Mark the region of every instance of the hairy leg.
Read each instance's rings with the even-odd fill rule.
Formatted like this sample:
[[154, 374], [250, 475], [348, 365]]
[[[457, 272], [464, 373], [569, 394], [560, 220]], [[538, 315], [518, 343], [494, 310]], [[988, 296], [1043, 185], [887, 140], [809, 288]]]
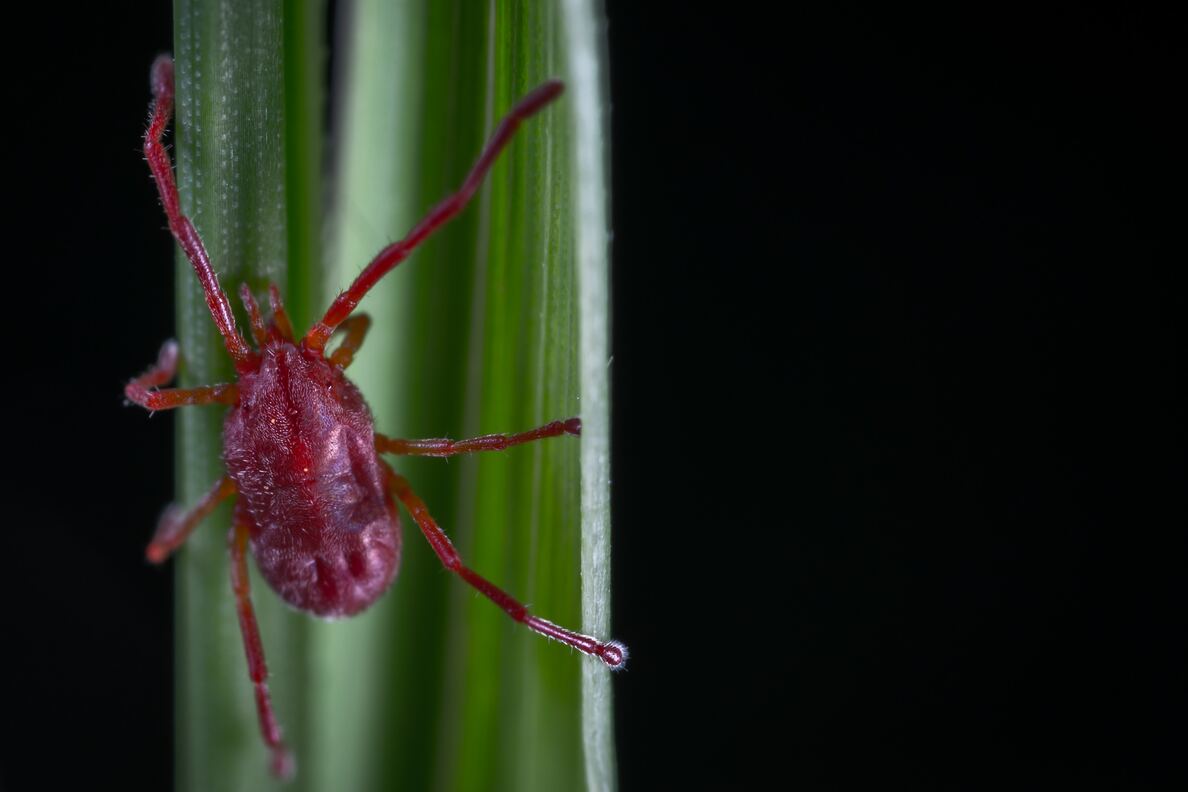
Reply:
[[371, 321], [368, 315], [363, 313], [356, 313], [351, 316], [339, 326], [345, 333], [345, 338], [338, 348], [330, 355], [329, 360], [341, 369], [346, 369], [353, 361], [354, 356], [361, 347], [370, 328]]
[[403, 504], [422, 531], [432, 548], [447, 569], [457, 574], [470, 585], [501, 608], [513, 619], [540, 634], [597, 657], [614, 670], [625, 666], [628, 651], [624, 645], [615, 641], [605, 642], [561, 627], [529, 613], [525, 606], [465, 565], [449, 539], [430, 515], [424, 503], [411, 489], [406, 479], [387, 468], [389, 485], [393, 493]]
[[154, 98], [149, 125], [144, 138], [144, 153], [157, 186], [168, 220], [170, 230], [189, 260], [203, 289], [209, 310], [238, 371], [251, 370], [255, 355], [239, 334], [228, 299], [220, 287], [207, 251], [192, 221], [183, 213], [169, 155], [161, 141], [172, 115], [174, 98], [173, 63], [169, 56], [162, 55], [153, 63], [150, 80]]
[[169, 383], [175, 377], [179, 354], [179, 347], [176, 340], [170, 339], [163, 343], [158, 355], [157, 361], [143, 374], [131, 381], [125, 390], [132, 389], [137, 392], [143, 391]]
[[493, 434], [462, 440], [439, 438], [414, 440], [391, 438], [376, 432], [376, 447], [379, 452], [415, 456], [446, 457], [477, 452], [503, 450], [509, 447], [564, 434], [581, 435], [581, 422], [579, 418], [572, 418], [564, 421], [555, 421], [541, 427], [517, 434]]
[[347, 290], [338, 295], [321, 320], [308, 331], [303, 341], [305, 348], [321, 351], [336, 327], [352, 314], [362, 298], [380, 279], [411, 254], [424, 240], [454, 217], [468, 204], [497, 157], [510, 141], [522, 122], [538, 112], [558, 97], [565, 88], [561, 82], [554, 80], [542, 84], [520, 100], [502, 120], [458, 191], [445, 199], [430, 211], [404, 238], [389, 245], [379, 252]]
[[237, 513], [235, 524], [228, 537], [231, 560], [231, 577], [239, 623], [244, 643], [249, 673], [253, 686], [261, 734], [266, 744], [272, 752], [271, 772], [277, 777], [284, 779], [292, 777], [295, 769], [294, 757], [283, 742], [281, 731], [273, 710], [266, 680], [268, 675], [261, 638], [250, 595], [250, 584], [247, 565], [249, 527], [244, 517]]
[[234, 404], [239, 394], [235, 384], [224, 384], [187, 389], [176, 389], [154, 390], [159, 386], [169, 382], [175, 377], [179, 353], [177, 342], [171, 339], [163, 344], [156, 363], [140, 376], [130, 381], [125, 387], [125, 397], [130, 401], [152, 411], [171, 409], [177, 407], [215, 403]]
[[197, 387], [190, 389], [169, 389], [148, 391], [142, 388], [136, 388], [134, 382], [125, 387], [125, 395], [131, 401], [151, 411], [165, 410], [185, 406], [193, 406], [218, 403], [228, 405], [234, 405], [238, 398], [238, 387], [233, 383]]
[[146, 556], [149, 561], [155, 564], [163, 563], [173, 552], [183, 544], [200, 522], [211, 514], [218, 505], [236, 492], [236, 486], [228, 476], [223, 476], [188, 512], [175, 504], [170, 505], [160, 519], [153, 537], [146, 551]]
[[269, 283], [269, 300], [273, 316], [272, 321], [280, 338], [291, 342], [295, 340], [294, 332], [289, 318], [283, 304], [279, 289], [275, 283]]
[[248, 313], [253, 337], [258, 347], [262, 348], [267, 339], [267, 330], [257, 302], [246, 282], [240, 285], [239, 293], [241, 300]]

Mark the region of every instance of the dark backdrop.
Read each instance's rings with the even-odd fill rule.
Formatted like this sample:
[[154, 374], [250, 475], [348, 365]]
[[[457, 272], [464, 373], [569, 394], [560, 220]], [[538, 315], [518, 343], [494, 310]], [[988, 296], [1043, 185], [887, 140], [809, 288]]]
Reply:
[[[1172, 114], [1184, 103], [1171, 22], [1139, 10], [1060, 3], [1026, 11], [911, 10], [842, 2], [770, 19], [745, 3], [700, 12], [686, 3], [610, 2], [615, 186], [615, 632], [634, 652], [630, 669], [616, 678], [623, 790], [713, 785], [835, 790], [868, 783], [888, 788], [1160, 788], [1184, 773], [1185, 471], [1180, 319], [1185, 306], [1170, 238], [1184, 216], [1170, 166], [1183, 155]], [[171, 245], [137, 146], [147, 102], [146, 66], [171, 40], [167, 4], [128, 3], [73, 20], [51, 6], [19, 33], [28, 52], [9, 51], [7, 280], [9, 505], [4, 533], [1, 788], [119, 779], [130, 787], [167, 788], [171, 775], [170, 575], [140, 562], [144, 541], [171, 487], [169, 438], [118, 400], [123, 378], [142, 369], [171, 328]]]

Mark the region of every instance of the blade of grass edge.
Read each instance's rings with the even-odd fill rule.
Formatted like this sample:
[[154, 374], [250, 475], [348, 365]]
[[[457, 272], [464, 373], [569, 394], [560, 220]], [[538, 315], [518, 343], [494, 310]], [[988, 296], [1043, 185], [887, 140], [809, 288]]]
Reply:
[[[597, 0], [563, 0], [565, 36], [574, 128], [576, 182], [578, 279], [580, 322], [581, 395], [583, 418], [582, 461], [582, 625], [587, 634], [610, 635], [610, 347], [609, 120], [604, 110], [610, 107], [605, 13]], [[591, 792], [613, 792], [617, 787], [612, 691], [609, 671], [587, 662], [582, 671], [582, 725], [587, 789]]]

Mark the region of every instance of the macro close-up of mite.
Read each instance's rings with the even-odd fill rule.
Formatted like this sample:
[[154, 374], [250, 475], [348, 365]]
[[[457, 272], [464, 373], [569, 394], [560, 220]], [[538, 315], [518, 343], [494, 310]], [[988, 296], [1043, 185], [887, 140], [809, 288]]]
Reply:
[[122, 0], [22, 6], [11, 59], [6, 181], [7, 489], [0, 725], [0, 791], [65, 787], [190, 792], [630, 792], [645, 790], [1183, 789], [1184, 557], [1188, 557], [1179, 188], [1182, 23], [1156, 5], [797, 3], [771, 16], [687, 1], [566, 0]]
[[[265, 581], [293, 608], [328, 620], [352, 616], [374, 603], [391, 586], [402, 556], [398, 501], [418, 526], [442, 564], [517, 621], [537, 633], [595, 657], [614, 670], [624, 667], [628, 652], [623, 644], [583, 635], [534, 615], [512, 596], [464, 564], [450, 540], [407, 481], [378, 456], [382, 454], [439, 457], [495, 451], [551, 437], [582, 434], [580, 418], [568, 418], [514, 434], [491, 434], [464, 440], [392, 438], [378, 432], [362, 395], [343, 373], [364, 341], [371, 320], [354, 310], [365, 294], [424, 240], [463, 209], [520, 124], [560, 96], [564, 87], [558, 80], [545, 83], [520, 100], [503, 119], [459, 190], [432, 209], [404, 238], [383, 248], [302, 339], [296, 337], [275, 284], [269, 290], [271, 317], [267, 322], [247, 285], [240, 290], [257, 350], [242, 337], [198, 231], [182, 211], [169, 157], [161, 142], [174, 104], [172, 59], [161, 55], [151, 68], [154, 103], [143, 147], [174, 236], [192, 266], [237, 375], [237, 382], [192, 388], [162, 389], [175, 375], [180, 351], [176, 342], [166, 341], [154, 366], [125, 386], [126, 399], [151, 411], [203, 405], [226, 405], [222, 456], [228, 472], [189, 510], [171, 507], [162, 518], [145, 554], [152, 563], [163, 563], [220, 503], [235, 496], [234, 523], [229, 535], [230, 577], [263, 739], [272, 752], [271, 771], [279, 777], [291, 776], [295, 767], [270, 699], [263, 647], [250, 596], [247, 557], [253, 556]], [[330, 353], [325, 347], [337, 330], [343, 341]]]

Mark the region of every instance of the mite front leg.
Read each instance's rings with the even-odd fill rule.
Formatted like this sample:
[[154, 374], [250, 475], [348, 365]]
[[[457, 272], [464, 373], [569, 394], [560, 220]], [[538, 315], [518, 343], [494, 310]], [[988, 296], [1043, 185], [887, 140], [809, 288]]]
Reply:
[[561, 82], [553, 80], [540, 85], [514, 105], [498, 126], [458, 191], [438, 204], [409, 231], [405, 238], [392, 243], [378, 253], [347, 290], [339, 294], [321, 320], [310, 329], [302, 341], [307, 349], [322, 351], [336, 328], [352, 314], [362, 299], [383, 276], [404, 260], [427, 238], [465, 208], [474, 195], [499, 154], [508, 144], [521, 124], [557, 98], [565, 88]]
[[170, 389], [150, 391], [142, 388], [136, 388], [134, 382], [125, 387], [125, 395], [131, 401], [151, 411], [165, 410], [185, 406], [192, 406], [219, 403], [217, 404], [234, 405], [238, 398], [238, 387], [233, 383], [205, 386], [189, 389]]
[[345, 337], [342, 343], [329, 357], [330, 362], [341, 369], [346, 369], [353, 361], [354, 355], [361, 347], [371, 324], [371, 320], [367, 314], [357, 313], [352, 315], [338, 327], [345, 331]]
[[509, 447], [564, 434], [581, 435], [581, 418], [572, 418], [564, 421], [555, 421], [541, 427], [512, 435], [493, 434], [458, 441], [442, 438], [413, 440], [392, 438], [376, 433], [376, 447], [379, 452], [403, 455], [441, 457], [487, 451], [500, 451]]
[[449, 539], [430, 515], [424, 503], [411, 489], [406, 479], [385, 466], [391, 491], [404, 505], [445, 567], [456, 574], [502, 609], [513, 619], [540, 634], [597, 657], [613, 670], [624, 667], [628, 654], [625, 646], [617, 641], [602, 642], [595, 638], [571, 631], [529, 613], [525, 606], [465, 565]]
[[224, 476], [188, 511], [183, 510], [175, 504], [170, 505], [160, 519], [153, 537], [146, 551], [146, 557], [151, 563], [159, 564], [165, 561], [176, 549], [182, 545], [201, 521], [211, 514], [218, 505], [236, 492], [236, 485], [228, 476]]
[[239, 292], [241, 300], [248, 314], [253, 337], [258, 347], [262, 349], [268, 338], [268, 331], [260, 311], [259, 306], [254, 297], [248, 284], [243, 282], [240, 287]]
[[168, 409], [184, 406], [215, 403], [234, 404], [238, 397], [238, 388], [233, 384], [224, 384], [187, 389], [153, 390], [159, 386], [170, 382], [175, 376], [179, 354], [178, 343], [171, 339], [164, 343], [159, 353], [158, 360], [145, 373], [129, 382], [125, 387], [125, 397], [130, 401], [152, 411]]
[[275, 283], [269, 283], [269, 300], [273, 316], [271, 321], [279, 339], [291, 342], [295, 340], [292, 324], [285, 310], [279, 289]]
[[174, 75], [172, 58], [162, 55], [157, 58], [151, 69], [150, 81], [154, 99], [151, 111], [149, 125], [144, 138], [144, 153], [157, 186], [171, 232], [189, 260], [202, 287], [209, 310], [238, 371], [242, 373], [251, 369], [254, 364], [253, 353], [238, 333], [231, 307], [219, 284], [207, 251], [192, 221], [183, 213], [170, 159], [161, 139], [173, 113], [174, 97]]
[[263, 739], [272, 752], [271, 771], [277, 778], [286, 779], [293, 775], [295, 768], [294, 758], [282, 739], [282, 735], [273, 710], [267, 684], [267, 671], [261, 639], [250, 596], [250, 584], [247, 565], [249, 527], [242, 515], [237, 513], [235, 523], [228, 537], [231, 560], [231, 579], [250, 677], [253, 685], [260, 728]]
[[164, 342], [159, 352], [157, 361], [142, 375], [132, 380], [126, 387], [125, 392], [133, 391], [140, 392], [169, 383], [175, 377], [179, 356], [179, 346], [176, 340], [170, 339]]

